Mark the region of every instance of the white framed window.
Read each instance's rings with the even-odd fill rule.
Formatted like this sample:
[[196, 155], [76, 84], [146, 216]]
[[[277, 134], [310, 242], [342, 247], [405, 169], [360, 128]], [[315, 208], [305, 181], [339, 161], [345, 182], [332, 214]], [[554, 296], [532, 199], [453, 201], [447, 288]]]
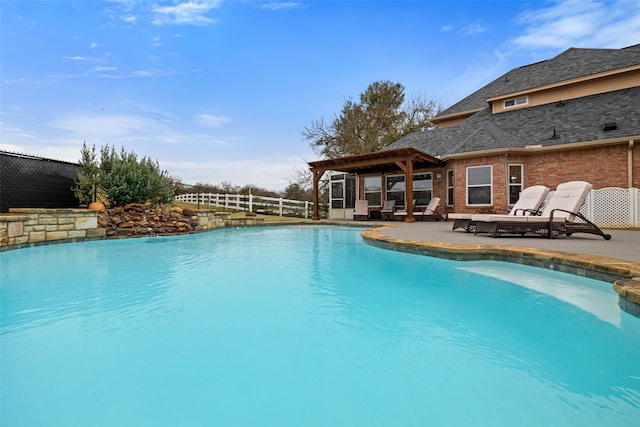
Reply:
[[364, 197], [368, 202], [369, 206], [382, 206], [382, 176], [371, 176], [369, 177], [364, 177]]
[[386, 177], [386, 187], [385, 200], [395, 200], [397, 205], [405, 205], [405, 192], [406, 186], [405, 179], [405, 175], [390, 175]]
[[413, 176], [413, 197], [416, 201], [416, 205], [427, 205], [430, 201], [432, 197], [433, 185], [432, 173], [415, 173]]
[[508, 201], [509, 205], [514, 205], [518, 201], [520, 193], [523, 188], [523, 165], [519, 164], [509, 164], [508, 167], [509, 174], [508, 193], [509, 200]]
[[449, 206], [453, 206], [454, 204], [454, 171], [452, 170], [447, 170], [447, 205]]
[[473, 206], [474, 205], [492, 205], [492, 168], [491, 164], [486, 166], [481, 166], [467, 167], [466, 172], [467, 205]]
[[528, 97], [526, 96], [522, 96], [524, 97], [520, 97], [507, 100], [504, 101], [504, 108], [508, 108], [517, 106], [522, 105], [528, 104]]

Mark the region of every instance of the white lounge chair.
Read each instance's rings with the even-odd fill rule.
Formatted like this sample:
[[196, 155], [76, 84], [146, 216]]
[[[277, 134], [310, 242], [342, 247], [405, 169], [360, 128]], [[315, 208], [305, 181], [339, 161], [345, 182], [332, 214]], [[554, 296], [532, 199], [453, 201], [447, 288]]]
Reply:
[[353, 217], [354, 220], [368, 220], [369, 218], [368, 201], [366, 200], [356, 200], [355, 205]]
[[608, 241], [612, 236], [605, 233], [594, 224], [583, 216], [579, 211], [593, 186], [589, 182], [579, 181], [571, 181], [559, 185], [542, 211], [537, 215], [522, 216], [514, 215], [473, 215], [471, 220], [475, 225], [475, 234], [486, 232], [496, 237], [502, 234], [520, 234], [533, 233], [551, 238], [561, 235], [569, 236], [575, 233], [586, 233], [599, 235]]
[[382, 208], [380, 211], [382, 221], [383, 220], [389, 220], [393, 219], [394, 215], [396, 200], [385, 200]]
[[[434, 217], [442, 220], [442, 216], [435, 211], [439, 205], [441, 199], [438, 197], [433, 197], [427, 206], [421, 209], [416, 208], [413, 212], [413, 216], [417, 219], [423, 220], [427, 217]], [[405, 209], [400, 211], [396, 211], [394, 214], [396, 218], [404, 220], [406, 218], [407, 212]], [[415, 205], [415, 199], [414, 201], [414, 207]]]
[[[507, 215], [514, 216], [531, 215], [536, 213], [543, 202], [549, 191], [548, 187], [541, 185], [536, 185], [525, 188], [521, 192], [518, 199]], [[452, 230], [460, 228], [467, 232], [476, 230], [472, 221], [472, 217], [482, 220], [487, 221], [490, 214], [451, 213], [446, 218], [454, 220]], [[496, 211], [493, 215], [497, 214]]]
[[436, 210], [440, 203], [441, 199], [438, 197], [433, 197], [430, 201], [428, 205], [422, 210], [418, 211], [414, 211], [414, 216], [422, 221], [426, 218], [442, 219], [442, 217]]

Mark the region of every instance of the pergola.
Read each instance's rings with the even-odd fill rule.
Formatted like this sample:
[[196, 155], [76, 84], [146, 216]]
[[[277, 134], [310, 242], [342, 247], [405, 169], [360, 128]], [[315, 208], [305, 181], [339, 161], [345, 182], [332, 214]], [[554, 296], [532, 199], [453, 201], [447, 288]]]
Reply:
[[403, 171], [406, 176], [406, 202], [407, 214], [404, 222], [414, 222], [413, 209], [413, 169], [428, 167], [439, 166], [443, 163], [438, 159], [413, 148], [400, 148], [390, 150], [311, 162], [308, 163], [313, 176], [314, 197], [313, 220], [319, 220], [319, 203], [318, 184], [324, 173], [329, 170], [334, 171], [351, 173], [390, 172]]

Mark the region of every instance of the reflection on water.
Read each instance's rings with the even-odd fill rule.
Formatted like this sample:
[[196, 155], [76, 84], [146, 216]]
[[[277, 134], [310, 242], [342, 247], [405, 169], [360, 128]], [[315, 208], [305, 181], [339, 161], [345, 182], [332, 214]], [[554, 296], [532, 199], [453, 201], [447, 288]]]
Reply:
[[477, 274], [498, 279], [548, 295], [575, 306], [615, 326], [620, 326], [621, 318], [621, 311], [618, 305], [618, 296], [610, 287], [605, 287], [600, 283], [587, 283], [577, 284], [575, 278], [558, 274], [554, 275], [545, 274], [541, 271], [532, 270], [525, 273], [508, 267], [493, 264], [489, 266], [485, 265], [475, 265], [459, 267], [463, 270]]

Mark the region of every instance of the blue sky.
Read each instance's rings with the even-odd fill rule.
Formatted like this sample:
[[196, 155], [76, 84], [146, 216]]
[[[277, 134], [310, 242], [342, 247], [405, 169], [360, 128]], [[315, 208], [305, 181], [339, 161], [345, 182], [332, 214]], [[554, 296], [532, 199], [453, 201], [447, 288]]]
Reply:
[[420, 95], [449, 106], [512, 68], [553, 57], [570, 47], [618, 48], [640, 43], [640, 4], [637, 0], [483, 1], [350, 1], [328, 0], [270, 2], [246, 0], [174, 1], [57, 1], [1, 0], [0, 11], [0, 149], [77, 162], [83, 141], [98, 148], [107, 144], [159, 160], [161, 168], [188, 183], [205, 182], [217, 185], [224, 181], [237, 185], [251, 184], [277, 191], [284, 189], [296, 169], [306, 169], [306, 161], [318, 159], [302, 136], [302, 129], [316, 119], [330, 120], [348, 99], [356, 100], [369, 84], [382, 79], [403, 84], [408, 98]]

